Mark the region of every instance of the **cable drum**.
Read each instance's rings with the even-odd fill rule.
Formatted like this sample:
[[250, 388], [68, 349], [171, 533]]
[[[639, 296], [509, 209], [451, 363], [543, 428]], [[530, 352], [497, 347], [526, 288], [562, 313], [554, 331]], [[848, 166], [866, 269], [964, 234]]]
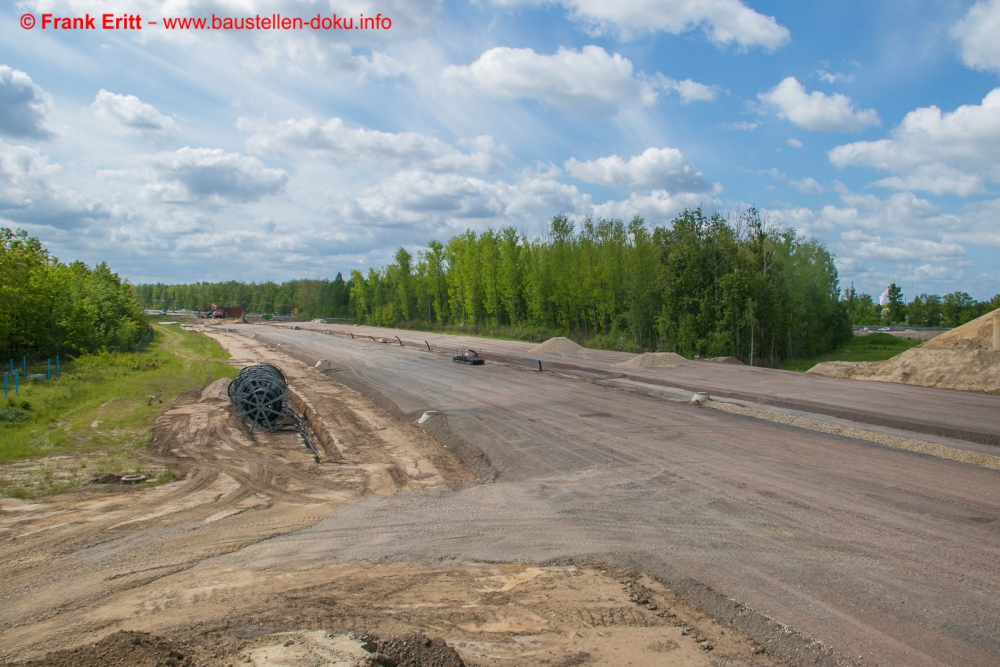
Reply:
[[228, 394], [231, 402], [237, 412], [237, 417], [249, 425], [251, 432], [258, 426], [266, 428], [272, 432], [285, 425], [291, 415], [286, 408], [289, 394], [285, 377], [281, 370], [275, 366], [266, 363], [243, 368], [228, 387]]
[[248, 426], [251, 433], [259, 426], [274, 432], [287, 426], [299, 432], [305, 441], [306, 446], [319, 461], [318, 451], [308, 430], [302, 420], [290, 406], [289, 391], [284, 374], [278, 367], [267, 363], [244, 367], [228, 386], [227, 393], [239, 419]]

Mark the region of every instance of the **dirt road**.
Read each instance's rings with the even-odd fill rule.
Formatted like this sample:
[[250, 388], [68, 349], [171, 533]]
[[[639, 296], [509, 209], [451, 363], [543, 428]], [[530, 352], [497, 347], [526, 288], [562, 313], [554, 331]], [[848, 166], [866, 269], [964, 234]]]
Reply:
[[[557, 360], [584, 371], [542, 373], [499, 363], [470, 368], [428, 351], [314, 332], [247, 326], [219, 339], [248, 335], [312, 364], [325, 358], [330, 377], [362, 390], [408, 419], [435, 410], [438, 427], [484, 451], [498, 474], [495, 483], [356, 500], [313, 527], [241, 551], [242, 566], [279, 571], [296, 563], [362, 558], [379, 560], [567, 562], [593, 559], [647, 571], [752, 636], [765, 615], [835, 649], [840, 660], [879, 665], [995, 665], [1000, 659], [1000, 475], [995, 471], [728, 414], [608, 386], [608, 362], [622, 360], [616, 353], [586, 353], [590, 360], [559, 355]], [[890, 405], [917, 431], [940, 428], [950, 435], [988, 440], [998, 434], [999, 397], [871, 383], [875, 388], [742, 367], [693, 364], [672, 369], [646, 369], [657, 385], [698, 383], [698, 388], [745, 395], [782, 390], [798, 405], [827, 402], [863, 421]], [[814, 664], [807, 643], [775, 639], [775, 649], [793, 664]], [[476, 347], [501, 355], [524, 357], [523, 344], [477, 340]]]
[[[248, 434], [234, 423], [220, 382], [182, 399], [159, 418], [146, 457], [150, 465], [185, 471], [184, 479], [159, 486], [94, 485], [30, 502], [0, 498], [0, 663], [84, 667], [178, 665], [283, 667], [336, 664], [365, 667], [370, 633], [385, 638], [419, 634], [444, 637], [471, 667], [598, 664], [617, 666], [669, 662], [680, 667], [708, 667], [714, 664], [777, 667], [786, 665], [754, 641], [716, 621], [648, 576], [588, 563], [539, 566], [516, 562], [441, 561], [415, 562], [342, 561], [288, 553], [275, 568], [260, 564], [247, 550], [306, 529], [358, 500], [387, 495], [422, 495], [435, 488], [456, 492], [484, 479], [484, 462], [455, 440], [435, 441], [409, 420], [403, 422], [368, 399], [287, 356], [256, 345], [246, 337], [227, 341], [239, 364], [267, 360], [280, 365], [321, 446], [321, 462], [315, 462], [296, 433]], [[374, 526], [360, 530], [383, 541], [389, 536]]]
[[[919, 433], [953, 437], [1000, 447], [1000, 396], [917, 387], [889, 382], [855, 381], [738, 365], [699, 362], [671, 368], [623, 370], [612, 365], [634, 358], [630, 353], [586, 349], [578, 353], [544, 354], [530, 353], [534, 344], [400, 330], [306, 323], [300, 325], [304, 331], [323, 332], [328, 330], [341, 335], [373, 336], [395, 341], [397, 336], [410, 347], [419, 348], [427, 341], [434, 350], [446, 351], [458, 346], [469, 346], [483, 351], [488, 357], [528, 368], [537, 368], [537, 359], [549, 370], [573, 374], [589, 371], [594, 378], [632, 378], [642, 382], [693, 391], [708, 391], [712, 394], [851, 419], [862, 423], [900, 428]], [[253, 330], [288, 331], [286, 327], [253, 327]]]

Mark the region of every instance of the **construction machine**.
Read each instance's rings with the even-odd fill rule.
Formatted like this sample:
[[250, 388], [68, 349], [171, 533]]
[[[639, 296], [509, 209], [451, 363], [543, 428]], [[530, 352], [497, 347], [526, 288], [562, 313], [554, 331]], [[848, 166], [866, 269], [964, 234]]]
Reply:
[[473, 349], [470, 348], [460, 352], [453, 357], [453, 361], [457, 362], [466, 363], [472, 365], [483, 365], [485, 362], [483, 358]]

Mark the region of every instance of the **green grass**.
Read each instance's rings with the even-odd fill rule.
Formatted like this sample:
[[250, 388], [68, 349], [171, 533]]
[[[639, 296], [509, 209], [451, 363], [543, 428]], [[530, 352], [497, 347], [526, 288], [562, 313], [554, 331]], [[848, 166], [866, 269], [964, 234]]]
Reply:
[[[24, 497], [24, 480], [35, 480], [29, 495], [60, 490], [74, 484], [66, 481], [65, 469], [74, 468], [83, 472], [70, 475], [73, 479], [99, 472], [136, 471], [135, 452], [147, 443], [154, 419], [181, 394], [188, 390], [200, 388], [221, 377], [233, 377], [238, 370], [224, 360], [230, 356], [218, 343], [199, 333], [186, 332], [177, 327], [154, 324], [155, 340], [145, 351], [136, 353], [100, 353], [84, 356], [62, 365], [60, 377], [51, 379], [21, 383], [21, 392], [15, 396], [12, 386], [7, 404], [0, 401], [0, 491], [9, 496]], [[58, 460], [63, 473], [54, 476], [48, 462]], [[163, 482], [174, 474], [156, 475]]]
[[829, 361], [845, 361], [858, 362], [881, 361], [891, 358], [900, 353], [919, 345], [922, 341], [895, 337], [885, 333], [874, 333], [864, 336], [855, 336], [847, 343], [839, 349], [807, 359], [790, 361], [778, 366], [782, 369], [804, 372], [819, 363]]

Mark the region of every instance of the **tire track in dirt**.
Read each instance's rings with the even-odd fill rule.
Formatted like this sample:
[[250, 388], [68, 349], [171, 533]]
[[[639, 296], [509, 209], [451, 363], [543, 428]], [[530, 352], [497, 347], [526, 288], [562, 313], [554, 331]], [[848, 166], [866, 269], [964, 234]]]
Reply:
[[[182, 480], [156, 487], [92, 485], [60, 496], [32, 503], [3, 499], [0, 508], [0, 632], [8, 637], [15, 627], [28, 632], [45, 619], [73, 617], [82, 628], [101, 621], [88, 620], [88, 610], [99, 601], [136, 589], [142, 590], [211, 559], [235, 553], [248, 546], [316, 524], [348, 499], [365, 495], [470, 481], [473, 477], [454, 456], [410, 424], [400, 425], [368, 400], [314, 372], [305, 394], [321, 418], [343, 430], [328, 440], [343, 442], [352, 459], [343, 459], [338, 451], [322, 452], [330, 457], [330, 463], [316, 463], [296, 432], [247, 432], [233, 420], [222, 380], [172, 406], [157, 419], [145, 456], [152, 463], [184, 471]], [[292, 379], [313, 370], [285, 357], [279, 361]], [[64, 637], [70, 630], [51, 630]]]

